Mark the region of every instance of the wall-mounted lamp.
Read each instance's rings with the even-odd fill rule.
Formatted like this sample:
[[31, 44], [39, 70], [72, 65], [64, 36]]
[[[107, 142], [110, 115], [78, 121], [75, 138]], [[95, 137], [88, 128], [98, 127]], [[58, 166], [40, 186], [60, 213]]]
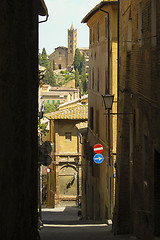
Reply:
[[102, 95], [103, 101], [105, 106], [105, 110], [111, 110], [112, 108], [114, 97], [114, 95], [106, 94], [107, 95]]
[[[100, 95], [102, 96], [105, 107], [105, 110], [111, 110], [112, 108], [114, 97], [114, 95], [108, 94], [104, 95]], [[111, 112], [109, 113], [107, 113], [107, 115], [111, 114], [112, 115], [126, 115], [131, 114], [135, 115], [135, 112], [129, 112], [131, 113], [125, 112], [121, 113], [119, 112], [115, 113]]]

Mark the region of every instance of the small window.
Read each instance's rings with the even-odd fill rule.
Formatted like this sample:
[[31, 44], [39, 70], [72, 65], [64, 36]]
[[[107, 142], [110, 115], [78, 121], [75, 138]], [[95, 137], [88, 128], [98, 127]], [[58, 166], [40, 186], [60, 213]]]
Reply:
[[127, 51], [131, 51], [132, 49], [132, 18], [130, 17], [128, 21], [128, 32], [127, 45]]
[[86, 105], [86, 102], [82, 102], [81, 101], [82, 105]]
[[50, 100], [47, 100], [48, 105], [50, 102]]
[[71, 132], [65, 132], [65, 140], [70, 141], [71, 141]]
[[142, 26], [143, 28], [142, 19], [142, 2], [139, 3], [138, 14], [138, 39], [140, 47], [142, 44], [142, 33], [143, 31]]
[[157, 2], [156, 0], [152, 0], [151, 7], [151, 28], [152, 38], [151, 40], [152, 46], [156, 46], [157, 42], [157, 20], [156, 22], [157, 18], [157, 8], [156, 4], [157, 6]]
[[52, 100], [52, 104], [55, 104], [55, 100]]
[[70, 45], [70, 48], [72, 48], [72, 45]]
[[105, 16], [105, 39], [108, 39], [109, 25], [109, 21], [108, 16], [109, 15]]
[[97, 90], [99, 93], [99, 69], [98, 67], [97, 74]]
[[70, 53], [72, 53], [72, 50], [70, 50]]
[[60, 50], [59, 52], [59, 56], [63, 55], [62, 54]]
[[94, 90], [94, 69], [93, 67], [92, 74], [92, 90]]
[[97, 24], [97, 42], [99, 42], [99, 21]]
[[94, 114], [94, 110], [93, 107], [90, 107], [89, 121], [90, 129], [93, 130]]
[[70, 40], [70, 43], [72, 43], [72, 40]]
[[57, 103], [60, 103], [60, 100], [58, 100]]
[[92, 29], [90, 27], [90, 45], [92, 42]]
[[94, 32], [95, 28], [93, 25], [93, 43], [94, 45], [94, 41], [95, 35], [94, 37], [95, 34], [95, 30]]
[[96, 127], [95, 125], [96, 129], [97, 130], [95, 130], [98, 135], [99, 135], [99, 110], [96, 110], [96, 120], [95, 118], [96, 122]]

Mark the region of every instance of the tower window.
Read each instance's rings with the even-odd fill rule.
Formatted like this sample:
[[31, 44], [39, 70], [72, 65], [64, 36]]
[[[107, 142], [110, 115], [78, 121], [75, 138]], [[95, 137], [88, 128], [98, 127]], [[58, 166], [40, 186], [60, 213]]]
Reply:
[[60, 50], [59, 52], [59, 56], [63, 55], [62, 54]]

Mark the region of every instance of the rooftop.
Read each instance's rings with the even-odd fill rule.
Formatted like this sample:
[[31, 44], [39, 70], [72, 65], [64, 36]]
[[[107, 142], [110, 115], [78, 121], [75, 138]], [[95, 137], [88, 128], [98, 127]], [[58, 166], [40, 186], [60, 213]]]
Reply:
[[58, 111], [53, 112], [51, 113], [45, 114], [45, 118], [46, 117], [50, 119], [61, 119], [78, 120], [87, 120], [88, 118], [88, 104], [86, 105], [77, 104], [77, 106], [70, 108]]
[[103, 1], [102, 1], [93, 8], [82, 20], [81, 23], [85, 23], [99, 10], [104, 6], [107, 5], [117, 5], [118, 3], [118, 1], [116, 0], [117, 1], [113, 0], [108, 1], [110, 0], [105, 0]]

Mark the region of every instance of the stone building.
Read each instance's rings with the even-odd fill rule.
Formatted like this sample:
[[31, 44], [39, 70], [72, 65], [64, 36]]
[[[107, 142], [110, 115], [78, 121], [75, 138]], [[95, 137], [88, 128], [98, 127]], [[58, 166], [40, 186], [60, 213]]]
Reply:
[[54, 104], [59, 103], [57, 104], [62, 104], [66, 102], [70, 102], [72, 100], [78, 99], [79, 97], [79, 89], [72, 88], [58, 87], [52, 87], [49, 85], [42, 85], [44, 86], [40, 89], [39, 94], [43, 99], [45, 103]]
[[129, 233], [140, 239], [151, 240], [160, 237], [160, 145], [160, 129], [159, 125], [160, 113], [160, 83], [159, 79], [160, 71], [160, 46], [159, 41], [160, 23], [160, 2], [156, 0], [119, 0], [119, 77], [118, 88], [119, 92], [118, 105], [118, 120], [118, 138], [117, 161], [117, 181], [115, 221], [114, 227], [116, 233]]
[[75, 105], [73, 101], [72, 104], [67, 108], [51, 113], [45, 115], [50, 121], [50, 130], [49, 137], [50, 135], [50, 140], [53, 144], [52, 160], [52, 164], [50, 166], [51, 171], [48, 175], [48, 206], [52, 207], [65, 206], [74, 206], [80, 203], [81, 197], [81, 182], [82, 172], [81, 168], [82, 156], [82, 146], [80, 137], [77, 129], [75, 124], [87, 121], [88, 117], [88, 105], [89, 104], [85, 105], [78, 103]]
[[68, 49], [66, 47], [60, 46], [54, 49], [56, 50], [49, 56], [49, 61], [51, 62], [52, 68], [53, 66], [53, 60], [55, 61], [55, 65], [56, 69], [65, 69], [68, 64]]
[[23, 1], [0, 1], [1, 12], [0, 17], [0, 28], [1, 32], [0, 45], [0, 50], [1, 54], [0, 61], [0, 108], [1, 110], [0, 125], [1, 138], [0, 143], [0, 208], [0, 238], [3, 240], [18, 239], [33, 240], [37, 239], [37, 185], [38, 141], [37, 125], [38, 107], [38, 14], [43, 15], [48, 15], [44, 0], [25, 0]]
[[[64, 69], [68, 68], [69, 69], [73, 68], [73, 64], [75, 53], [75, 51], [77, 47], [77, 29], [74, 29], [73, 24], [72, 24], [70, 29], [68, 29], [68, 47], [61, 46], [57, 47], [53, 53], [49, 55], [49, 60], [51, 64], [52, 68], [53, 66], [53, 59], [55, 62], [56, 69]], [[88, 55], [89, 49], [87, 48], [79, 48], [79, 49], [82, 55], [84, 52], [86, 60], [86, 64], [88, 67], [88, 61], [89, 53]]]
[[[115, 172], [114, 165], [116, 158], [117, 117], [116, 115], [112, 115], [110, 110], [106, 111], [103, 102], [102, 95], [114, 94], [114, 101], [112, 109], [115, 114], [117, 111], [117, 1], [102, 1], [97, 5], [86, 15], [82, 21], [88, 25], [90, 34], [89, 57], [89, 86], [88, 93], [89, 99], [88, 103], [89, 115], [88, 137], [87, 138], [88, 144], [84, 145], [88, 148], [84, 150], [86, 154], [86, 169], [84, 173], [84, 178], [83, 185], [85, 189], [83, 191], [86, 196], [84, 199], [85, 203], [83, 205], [83, 217], [88, 217], [97, 220], [112, 220], [113, 216], [113, 211], [115, 199], [115, 181], [114, 174]], [[103, 147], [103, 153], [104, 161], [100, 164], [96, 164], [93, 160], [94, 154], [93, 149], [94, 145], [100, 143]]]

